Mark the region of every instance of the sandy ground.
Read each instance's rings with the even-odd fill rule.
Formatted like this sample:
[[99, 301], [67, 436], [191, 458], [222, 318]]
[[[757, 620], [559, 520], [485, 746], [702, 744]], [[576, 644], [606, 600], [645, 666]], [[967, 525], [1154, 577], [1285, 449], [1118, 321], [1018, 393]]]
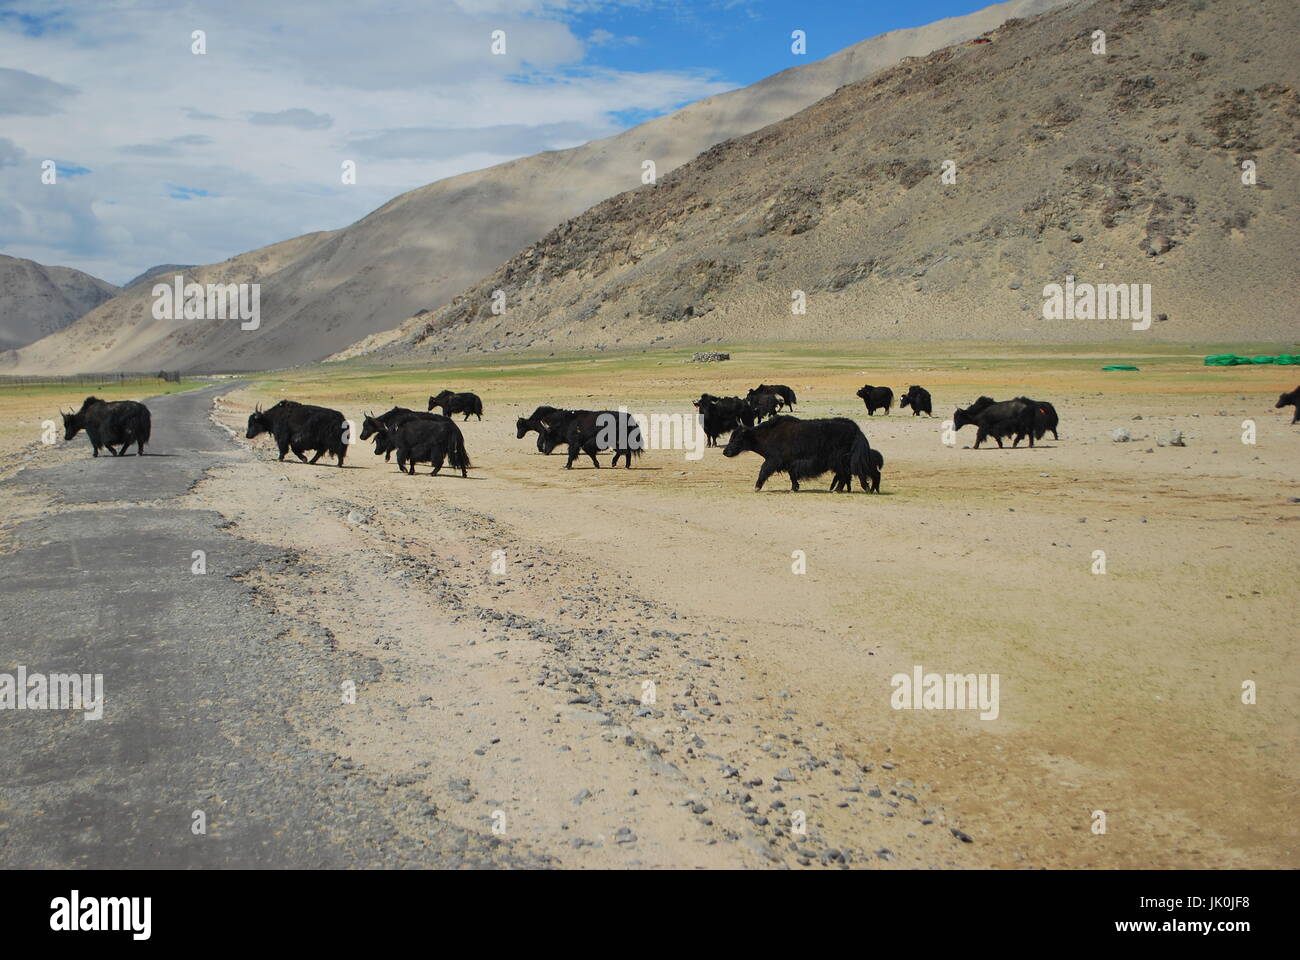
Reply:
[[[481, 369], [471, 384], [411, 370], [406, 383], [316, 372], [265, 382], [217, 401], [214, 416], [240, 445], [248, 410], [283, 395], [333, 405], [353, 417], [398, 401], [415, 408], [440, 385], [480, 392], [487, 416], [462, 425], [474, 466], [469, 479], [403, 475], [356, 444], [344, 469], [277, 462], [265, 437], [251, 443], [260, 458], [217, 469], [185, 502], [221, 512], [238, 535], [291, 550], [297, 562], [250, 575], [259, 601], [282, 615], [326, 626], [339, 646], [380, 659], [384, 670], [330, 726], [299, 729], [312, 743], [384, 775], [417, 776], [430, 767], [451, 771], [437, 815], [476, 830], [496, 829], [567, 866], [725, 867], [769, 864], [892, 867], [1296, 867], [1296, 746], [1295, 573], [1297, 429], [1273, 405], [1284, 371], [1203, 371], [1194, 360], [1153, 359], [1140, 375], [1100, 374], [1096, 357], [950, 358], [936, 362], [837, 355], [780, 360], [766, 355], [716, 367], [647, 359], [618, 370], [586, 363], [530, 379]], [[652, 450], [631, 470], [565, 469], [514, 434], [514, 419], [538, 403], [684, 413], [702, 388], [725, 394], [763, 379], [795, 387], [801, 416], [854, 415], [886, 458], [882, 495], [829, 495], [820, 481], [793, 495], [781, 475], [755, 495], [758, 458]], [[981, 392], [1052, 399], [1062, 417], [1061, 438], [1031, 449], [972, 451], [970, 427], [946, 447], [941, 422]], [[999, 675], [998, 718], [967, 710], [893, 710], [891, 677], [919, 665], [927, 672]], [[867, 417], [852, 392], [864, 382], [930, 387], [938, 417]], [[1157, 445], [1172, 427], [1185, 431], [1187, 447]], [[1257, 704], [1242, 704], [1243, 681], [1258, 683]], [[1257, 443], [1241, 443], [1244, 419], [1255, 420]], [[1106, 574], [1093, 574], [1095, 550], [1105, 550]], [[807, 573], [792, 572], [794, 551], [805, 553]], [[1105, 811], [1106, 833], [1093, 833], [1094, 811]], [[1117, 426], [1131, 430], [1133, 442], [1112, 442]]]

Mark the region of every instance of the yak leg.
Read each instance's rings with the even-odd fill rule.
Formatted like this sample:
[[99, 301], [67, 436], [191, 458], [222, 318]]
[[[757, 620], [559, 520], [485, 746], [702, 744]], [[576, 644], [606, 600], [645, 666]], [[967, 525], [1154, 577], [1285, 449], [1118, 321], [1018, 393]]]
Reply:
[[432, 457], [431, 461], [433, 468], [430, 475], [434, 476], [438, 474], [444, 464], [445, 454], [439, 453]]
[[765, 459], [756, 481], [755, 490], [760, 491], [767, 480], [777, 468], [777, 464], [773, 461], [769, 459]]
[[323, 455], [327, 451], [323, 448], [317, 450], [315, 454], [309, 462], [311, 464], [316, 464]]

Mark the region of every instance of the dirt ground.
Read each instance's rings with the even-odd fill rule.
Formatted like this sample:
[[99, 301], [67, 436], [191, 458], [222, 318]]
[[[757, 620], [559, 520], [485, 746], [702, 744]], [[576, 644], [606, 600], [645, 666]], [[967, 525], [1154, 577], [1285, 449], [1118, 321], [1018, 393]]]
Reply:
[[[380, 773], [408, 776], [451, 770], [437, 816], [529, 845], [567, 866], [1172, 867], [1297, 867], [1296, 788], [1298, 734], [1294, 611], [1300, 429], [1273, 402], [1300, 378], [1292, 368], [1205, 369], [1192, 351], [1163, 346], [1140, 358], [1084, 348], [1023, 351], [896, 345], [875, 353], [790, 347], [742, 350], [730, 364], [684, 364], [679, 353], [384, 372], [341, 367], [274, 375], [216, 401], [213, 418], [257, 456], [218, 470], [186, 499], [224, 514], [238, 535], [290, 550], [296, 562], [250, 575], [259, 602], [330, 629], [337, 645], [376, 657], [384, 669], [328, 727], [299, 730], [309, 741]], [[758, 457], [652, 449], [630, 470], [564, 466], [515, 436], [514, 420], [538, 404], [688, 415], [698, 393], [735, 394], [760, 381], [794, 387], [800, 416], [853, 415], [885, 458], [882, 494], [828, 494], [829, 476], [792, 495], [783, 474], [755, 494]], [[461, 424], [474, 465], [469, 476], [406, 476], [356, 443], [344, 468], [276, 461], [268, 439], [242, 439], [251, 406], [285, 397], [335, 406], [353, 419], [396, 403], [419, 409], [442, 386], [480, 393], [486, 416]], [[1060, 436], [1030, 449], [971, 449], [972, 427], [943, 443], [943, 421], [981, 393], [1052, 400], [1061, 416]], [[999, 676], [997, 719], [966, 709], [894, 710], [892, 676], [924, 672]], [[936, 417], [867, 416], [853, 392], [865, 382], [901, 389], [918, 382], [934, 394]], [[1140, 373], [1101, 373], [1115, 360], [1138, 362]], [[1186, 446], [1161, 445], [1171, 428], [1184, 431]], [[1254, 421], [1256, 443], [1242, 443], [1244, 421]], [[1242, 703], [1245, 682], [1257, 684], [1256, 703]]]

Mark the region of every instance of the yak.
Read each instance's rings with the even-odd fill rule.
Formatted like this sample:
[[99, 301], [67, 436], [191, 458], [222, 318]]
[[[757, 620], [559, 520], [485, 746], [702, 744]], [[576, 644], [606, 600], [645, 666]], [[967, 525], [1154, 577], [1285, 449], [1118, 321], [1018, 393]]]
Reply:
[[1040, 441], [1050, 429], [1054, 440], [1059, 440], [1057, 429], [1060, 420], [1053, 405], [1044, 401], [1038, 401], [1022, 396], [1014, 399], [1034, 407], [1034, 438]]
[[997, 441], [999, 448], [1003, 447], [1003, 438], [1014, 437], [1013, 448], [1027, 436], [1031, 448], [1034, 444], [1037, 406], [1020, 399], [997, 402], [988, 397], [981, 397], [965, 410], [959, 409], [955, 411], [953, 421], [957, 430], [967, 424], [973, 424], [978, 428], [974, 446], [977, 450], [981, 442], [991, 436]]
[[751, 391], [744, 402], [748, 408], [749, 414], [752, 422], [757, 423], [776, 415], [780, 409], [781, 399], [776, 394], [768, 393], [758, 393]]
[[597, 452], [611, 449], [616, 452], [610, 466], [616, 467], [619, 457], [625, 458], [625, 468], [630, 468], [632, 456], [641, 456], [645, 445], [639, 426], [629, 414], [611, 411], [576, 411], [562, 410], [545, 417], [545, 441], [543, 452], [549, 455], [559, 443], [568, 443], [568, 457], [564, 469], [572, 469], [573, 463], [580, 453], [586, 453], [598, 470], [600, 466], [596, 456]]
[[748, 391], [746, 399], [753, 400], [756, 395], [765, 394], [773, 396], [778, 400], [778, 410], [784, 407], [794, 408], [796, 401], [795, 394], [790, 387], [778, 384], [774, 385], [760, 384], [759, 386]]
[[383, 454], [386, 462], [390, 462], [394, 447], [385, 429], [388, 426], [398, 427], [409, 419], [422, 419], [452, 422], [448, 417], [440, 414], [421, 412], [395, 406], [384, 414], [377, 416], [366, 414], [363, 420], [363, 426], [359, 439], [363, 441], [374, 437], [376, 455]]
[[[852, 480], [852, 475], [850, 467], [850, 457], [846, 454], [837, 466], [829, 492], [851, 492]], [[878, 493], [881, 480], [881, 473], [884, 463], [884, 458], [880, 451], [872, 448], [869, 455], [868, 476], [871, 482], [871, 492]]]
[[431, 411], [436, 407], [443, 407], [443, 413], [449, 417], [457, 413], [464, 413], [464, 420], [468, 420], [469, 415], [474, 414], [481, 422], [483, 409], [481, 398], [472, 393], [457, 393], [444, 389], [436, 395], [429, 397], [427, 410]]
[[855, 393], [864, 402], [869, 416], [874, 416], [875, 409], [883, 409], [888, 416], [893, 402], [893, 391], [887, 387], [877, 387], [870, 385], [865, 385]]
[[467, 471], [472, 465], [464, 445], [463, 436], [458, 426], [448, 418], [432, 419], [416, 416], [402, 420], [396, 424], [386, 424], [383, 428], [386, 443], [396, 451], [399, 470], [414, 476], [416, 463], [428, 462], [432, 465], [431, 475], [437, 475], [446, 461], [452, 467], [460, 470], [462, 477], [467, 477]]
[[779, 415], [762, 424], [735, 430], [723, 452], [726, 457], [734, 457], [745, 451], [757, 452], [764, 459], [754, 486], [758, 492], [773, 472], [786, 472], [790, 478], [792, 491], [799, 491], [799, 480], [813, 478], [830, 471], [837, 473], [833, 489], [848, 489], [849, 477], [856, 476], [864, 490], [870, 489], [874, 481], [870, 445], [858, 425], [848, 418], [835, 418], [804, 420], [786, 415]]
[[932, 402], [930, 393], [926, 389], [912, 384], [899, 400], [900, 409], [911, 407], [914, 416], [918, 415], [923, 412], [928, 416], [932, 416]]
[[1300, 385], [1296, 389], [1288, 393], [1281, 394], [1275, 406], [1275, 409], [1281, 409], [1289, 405], [1296, 408], [1295, 413], [1291, 422], [1293, 424], [1300, 422]]
[[537, 407], [528, 418], [517, 418], [516, 422], [517, 434], [517, 439], [522, 439], [531, 431], [535, 431], [538, 435], [536, 444], [538, 452], [542, 452], [545, 444], [546, 418], [553, 414], [560, 412], [560, 409], [551, 406], [543, 405]]
[[93, 456], [98, 458], [101, 447], [106, 447], [112, 456], [125, 456], [130, 445], [136, 443], [138, 456], [143, 456], [144, 445], [151, 439], [151, 416], [147, 406], [135, 401], [105, 401], [89, 395], [76, 413], [61, 413], [65, 429], [65, 441], [70, 441], [84, 428], [92, 444]]
[[737, 397], [718, 397], [705, 393], [693, 404], [700, 413], [702, 426], [706, 436], [706, 446], [717, 446], [717, 438], [742, 426], [752, 426], [754, 422], [754, 412], [747, 402]]
[[347, 450], [345, 417], [339, 411], [289, 400], [283, 400], [264, 412], [259, 405], [249, 417], [246, 438], [252, 440], [263, 432], [273, 435], [279, 451], [279, 460], [283, 461], [290, 448], [302, 462], [308, 462], [305, 453], [310, 450], [316, 451], [309, 463], [314, 464], [325, 454], [337, 456], [337, 466], [342, 467]]

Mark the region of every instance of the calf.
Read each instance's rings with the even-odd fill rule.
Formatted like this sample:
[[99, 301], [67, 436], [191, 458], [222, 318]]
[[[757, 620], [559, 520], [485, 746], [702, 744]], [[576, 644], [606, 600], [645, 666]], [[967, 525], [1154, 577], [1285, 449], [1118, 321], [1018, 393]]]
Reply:
[[457, 413], [464, 413], [464, 420], [468, 420], [469, 415], [474, 414], [481, 422], [483, 409], [481, 399], [474, 393], [455, 393], [445, 389], [436, 395], [429, 398], [427, 410], [431, 411], [436, 407], [442, 406], [444, 414], [450, 417]]
[[[837, 466], [835, 474], [829, 492], [851, 492], [852, 480], [850, 457], [845, 455]], [[881, 473], [884, 463], [883, 456], [879, 450], [870, 449], [867, 475], [871, 482], [871, 492], [878, 493], [881, 480]], [[865, 482], [862, 489], [867, 489]]]
[[362, 429], [359, 439], [363, 441], [373, 437], [375, 444], [375, 455], [383, 454], [386, 462], [390, 461], [394, 448], [393, 441], [385, 428], [390, 426], [397, 427], [411, 419], [422, 419], [452, 422], [448, 417], [440, 414], [414, 411], [406, 408], [395, 407], [384, 414], [377, 417], [369, 414], [365, 415]]
[[870, 385], [865, 385], [855, 393], [864, 402], [869, 416], [873, 416], [876, 409], [883, 409], [888, 416], [893, 402], [893, 391], [887, 387], [877, 387]]
[[545, 426], [546, 418], [552, 414], [560, 412], [558, 408], [544, 405], [536, 408], [529, 418], [517, 418], [516, 424], [517, 430], [517, 439], [523, 439], [529, 432], [534, 431], [538, 434], [536, 444], [538, 452], [542, 451], [545, 444]]
[[745, 400], [735, 397], [720, 398], [706, 393], [692, 403], [700, 413], [702, 426], [706, 436], [706, 446], [717, 446], [717, 438], [725, 433], [729, 433], [742, 425], [751, 427], [755, 421], [752, 409]]
[[1296, 408], [1295, 413], [1291, 422], [1293, 424], [1300, 422], [1300, 385], [1296, 389], [1288, 393], [1281, 394], [1275, 406], [1275, 409], [1281, 409], [1289, 405]]
[[445, 462], [461, 472], [462, 477], [467, 477], [467, 471], [472, 465], [465, 449], [463, 437], [457, 425], [449, 419], [433, 420], [416, 417], [404, 420], [398, 426], [386, 425], [384, 431], [389, 443], [396, 452], [399, 470], [414, 476], [416, 463], [428, 462], [432, 465], [431, 476], [439, 473]]
[[851, 476], [857, 476], [864, 491], [879, 482], [873, 475], [871, 449], [865, 436], [857, 424], [847, 418], [804, 420], [781, 414], [755, 427], [744, 427], [733, 432], [723, 456], [734, 457], [745, 451], [757, 452], [764, 459], [754, 488], [758, 492], [773, 472], [785, 472], [790, 476], [792, 491], [799, 491], [799, 480], [812, 478], [828, 472], [836, 472], [833, 488], [848, 491]]
[[1025, 437], [1029, 437], [1029, 447], [1034, 446], [1035, 406], [1018, 399], [997, 402], [987, 397], [982, 397], [965, 410], [959, 409], [955, 411], [953, 421], [956, 430], [967, 424], [973, 424], [978, 428], [974, 448], [978, 449], [981, 442], [991, 436], [997, 441], [999, 448], [1003, 447], [1003, 438], [1014, 437], [1013, 448]]
[[545, 419], [546, 424], [544, 452], [549, 455], [560, 442], [568, 444], [568, 458], [564, 469], [571, 469], [575, 460], [580, 453], [588, 455], [597, 469], [601, 466], [596, 457], [597, 452], [611, 449], [616, 452], [610, 466], [616, 467], [619, 457], [625, 458], [625, 468], [630, 468], [632, 456], [641, 456], [645, 444], [639, 426], [629, 414], [611, 411], [566, 411], [557, 411]]
[[[85, 399], [80, 409], [74, 413], [62, 413], [65, 430], [65, 442], [74, 439], [78, 432], [84, 429], [92, 444], [93, 456], [98, 458], [101, 447], [106, 447], [112, 456], [125, 456], [130, 445], [136, 442], [138, 455], [143, 456], [143, 447], [149, 441], [151, 432], [151, 415], [147, 407], [137, 401], [118, 401], [108, 402], [90, 395]], [[120, 451], [113, 448], [120, 445]]]
[[918, 415], [923, 412], [928, 416], [932, 416], [932, 403], [930, 393], [925, 389], [915, 385], [910, 385], [906, 393], [902, 395], [899, 401], [900, 409], [911, 407], [914, 416]]
[[784, 407], [794, 408], [796, 401], [795, 394], [790, 387], [783, 385], [773, 385], [762, 384], [748, 391], [747, 399], [752, 400], [756, 395], [763, 394], [774, 396], [778, 402], [778, 410]]
[[253, 439], [262, 433], [273, 435], [279, 451], [279, 460], [283, 461], [290, 448], [301, 461], [307, 462], [306, 451], [315, 450], [315, 454], [309, 462], [314, 465], [324, 453], [336, 456], [339, 468], [343, 466], [347, 448], [344, 436], [346, 426], [343, 414], [332, 409], [285, 400], [264, 411], [258, 406], [249, 418], [246, 439]]

